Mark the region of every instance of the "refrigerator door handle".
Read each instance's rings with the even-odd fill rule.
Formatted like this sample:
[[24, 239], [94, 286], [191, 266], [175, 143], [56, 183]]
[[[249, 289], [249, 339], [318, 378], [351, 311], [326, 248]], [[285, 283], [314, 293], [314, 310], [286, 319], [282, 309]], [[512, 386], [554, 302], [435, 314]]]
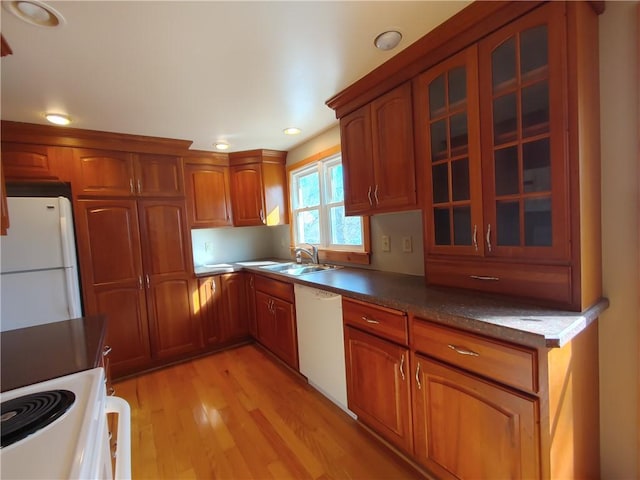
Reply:
[[60, 232], [62, 247], [63, 267], [76, 267], [75, 249], [74, 240], [73, 222], [70, 207], [70, 203], [65, 197], [59, 197]]

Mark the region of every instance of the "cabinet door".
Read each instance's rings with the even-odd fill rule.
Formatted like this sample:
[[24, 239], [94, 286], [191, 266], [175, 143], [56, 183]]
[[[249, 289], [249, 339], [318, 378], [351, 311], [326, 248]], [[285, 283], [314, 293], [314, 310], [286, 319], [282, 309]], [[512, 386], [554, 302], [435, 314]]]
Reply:
[[230, 226], [232, 222], [231, 217], [231, 205], [228, 167], [208, 165], [185, 165], [187, 204], [190, 224], [191, 228]]
[[[416, 205], [416, 186], [413, 129], [412, 84], [408, 82], [403, 85], [380, 97], [371, 103], [371, 122], [373, 146], [373, 165], [375, 181], [373, 188], [373, 200], [376, 210], [392, 211]], [[356, 171], [356, 176], [361, 173]]]
[[540, 478], [539, 459], [538, 400], [478, 378], [420, 355], [414, 355], [412, 363], [415, 369], [414, 393], [415, 454], [417, 459], [440, 478]]
[[367, 105], [340, 119], [340, 126], [344, 189], [345, 215], [355, 215], [369, 213], [373, 208], [373, 188], [375, 183], [373, 162], [370, 105]]
[[42, 145], [16, 144], [4, 142], [2, 145], [2, 162], [5, 175], [8, 179], [14, 180], [57, 180], [58, 176], [55, 171], [53, 148]]
[[564, 3], [551, 2], [480, 41], [479, 48], [483, 159], [483, 191], [485, 206], [485, 254], [502, 257], [557, 259], [569, 259], [568, 171], [566, 135], [566, 49]]
[[275, 318], [272, 312], [271, 303], [272, 297], [260, 291], [256, 291], [255, 294], [256, 316], [257, 332], [257, 338], [260, 343], [270, 350], [272, 350], [277, 341], [275, 337]]
[[199, 301], [199, 309], [198, 313], [202, 327], [204, 342], [209, 345], [216, 345], [221, 342], [222, 306], [222, 292], [220, 276], [212, 276], [198, 279]]
[[83, 280], [84, 307], [86, 315], [105, 314], [107, 319], [106, 341], [113, 349], [109, 359], [114, 378], [144, 368], [150, 362], [150, 350], [146, 302], [143, 280], [140, 240], [136, 202], [132, 200], [81, 200], [76, 202], [75, 215], [80, 268]]
[[480, 255], [484, 254], [481, 183], [480, 130], [477, 63], [477, 46], [472, 46], [419, 76], [414, 82], [416, 120], [417, 152], [424, 165], [425, 183], [425, 198], [424, 219], [425, 243], [427, 254], [447, 254]]
[[195, 282], [192, 278], [192, 259], [187, 227], [184, 201], [176, 200], [139, 200], [139, 207], [144, 266], [149, 308], [149, 323], [154, 357], [168, 357], [193, 351], [200, 346], [200, 329], [195, 312]]
[[263, 198], [261, 165], [257, 164], [248, 164], [230, 167], [231, 188], [233, 215], [233, 224], [236, 226], [249, 226], [264, 225], [266, 221]]
[[246, 289], [244, 273], [238, 272], [221, 275], [223, 308], [222, 331], [221, 330], [222, 341], [231, 341], [245, 338], [249, 335], [249, 330], [247, 314]]
[[131, 196], [135, 195], [134, 184], [134, 178], [133, 155], [129, 153], [87, 149], [74, 149], [74, 155], [76, 171], [76, 180], [77, 194], [81, 196]]
[[252, 337], [257, 338], [258, 330], [257, 331], [256, 312], [256, 300], [255, 281], [254, 274], [250, 273], [245, 273], [246, 277], [247, 301], [247, 312], [248, 324], [249, 332]]
[[359, 419], [389, 441], [408, 452], [412, 451], [412, 426], [409, 369], [409, 353], [407, 349], [347, 326], [345, 330], [345, 344], [348, 408], [358, 415]]
[[180, 197], [184, 195], [184, 187], [182, 167], [182, 161], [179, 157], [163, 155], [147, 154], [137, 154], [135, 165], [135, 188], [138, 195], [144, 197]]
[[275, 342], [273, 346], [274, 353], [282, 360], [294, 369], [298, 369], [297, 333], [296, 326], [294, 305], [290, 303], [276, 298], [272, 298], [272, 313], [274, 317], [275, 335]]

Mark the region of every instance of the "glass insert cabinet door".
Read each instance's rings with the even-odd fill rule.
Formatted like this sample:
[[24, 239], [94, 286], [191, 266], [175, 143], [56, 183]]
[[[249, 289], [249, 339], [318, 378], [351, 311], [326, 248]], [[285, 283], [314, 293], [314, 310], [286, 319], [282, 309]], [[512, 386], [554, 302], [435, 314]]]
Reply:
[[451, 253], [467, 255], [483, 255], [482, 218], [478, 92], [477, 46], [473, 46], [420, 75], [414, 82], [415, 102], [414, 107], [417, 113], [418, 151], [424, 165], [427, 202], [431, 206], [425, 209], [425, 237], [429, 253]]
[[566, 80], [562, 65], [566, 54], [562, 12], [553, 12], [553, 3], [501, 30], [481, 42], [479, 53], [481, 101], [483, 177], [484, 225], [485, 254], [499, 256], [536, 257], [548, 259], [568, 257], [567, 171], [563, 130], [565, 123], [563, 86]]

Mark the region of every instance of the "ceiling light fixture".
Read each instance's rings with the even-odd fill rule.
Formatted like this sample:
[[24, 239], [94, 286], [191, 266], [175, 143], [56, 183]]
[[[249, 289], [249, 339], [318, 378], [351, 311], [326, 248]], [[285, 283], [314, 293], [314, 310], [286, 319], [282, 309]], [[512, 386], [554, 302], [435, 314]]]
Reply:
[[18, 18], [30, 24], [43, 27], [54, 27], [66, 24], [66, 21], [62, 15], [52, 7], [39, 0], [34, 0], [22, 1], [2, 1], [4, 7]]
[[302, 132], [301, 131], [299, 128], [295, 127], [288, 127], [283, 130], [283, 133], [287, 135], [296, 135]]
[[224, 142], [216, 142], [214, 145], [216, 149], [221, 150], [225, 150], [229, 149], [230, 145], [228, 143]]
[[64, 126], [68, 125], [72, 122], [69, 116], [65, 114], [55, 113], [47, 113], [46, 115], [45, 113], [45, 118], [51, 123]]
[[391, 31], [386, 31], [378, 35], [375, 39], [374, 44], [378, 49], [386, 51], [386, 50], [390, 50], [396, 47], [402, 39], [402, 35], [399, 31], [393, 30], [389, 30]]

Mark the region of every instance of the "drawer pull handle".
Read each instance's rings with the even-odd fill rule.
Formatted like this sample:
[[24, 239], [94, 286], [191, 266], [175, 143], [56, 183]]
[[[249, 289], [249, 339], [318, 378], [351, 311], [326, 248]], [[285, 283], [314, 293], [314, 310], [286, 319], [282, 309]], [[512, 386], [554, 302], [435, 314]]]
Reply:
[[415, 377], [418, 389], [421, 389], [420, 375], [420, 371], [421, 367], [420, 363], [418, 362], [416, 369]]
[[361, 318], [368, 323], [373, 324], [379, 324], [380, 322], [374, 319], [369, 318], [366, 316], [362, 316]]
[[474, 224], [473, 235], [473, 245], [475, 249], [476, 253], [478, 251], [477, 232], [477, 224]]
[[370, 206], [373, 206], [372, 197], [371, 198], [372, 189], [372, 185], [369, 185], [368, 191], [367, 194], [368, 199]]
[[448, 344], [448, 347], [453, 350], [457, 353], [463, 355], [478, 357], [479, 353], [473, 351], [468, 349], [451, 344]]
[[490, 276], [470, 275], [470, 278], [477, 280], [486, 281], [498, 281], [501, 279], [498, 277]]
[[489, 252], [492, 252], [491, 235], [491, 224], [488, 224], [486, 236], [486, 240]]
[[403, 353], [401, 359], [399, 369], [403, 382], [405, 380], [404, 365], [405, 357]]

